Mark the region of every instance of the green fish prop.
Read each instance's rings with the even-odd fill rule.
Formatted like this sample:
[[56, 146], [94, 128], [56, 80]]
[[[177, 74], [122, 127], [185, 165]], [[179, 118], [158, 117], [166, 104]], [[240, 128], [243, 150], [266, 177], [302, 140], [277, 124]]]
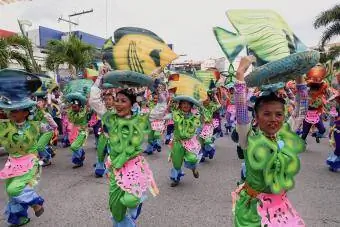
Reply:
[[215, 36], [220, 46], [231, 64], [245, 47], [248, 55], [254, 55], [257, 60], [255, 67], [257, 67], [246, 79], [248, 86], [257, 86], [265, 84], [275, 83], [281, 81], [288, 81], [307, 72], [311, 68], [318, 63], [320, 56], [319, 52], [315, 51], [308, 51], [306, 47], [293, 32], [292, 30], [279, 14], [270, 10], [228, 10], [226, 14], [229, 20], [237, 32], [235, 33], [219, 27], [213, 28]]
[[93, 84], [93, 82], [92, 80], [84, 79], [76, 79], [78, 80], [73, 80], [67, 83], [64, 88], [63, 90], [64, 98], [67, 100], [65, 101], [71, 102], [74, 100], [79, 100], [83, 106], [84, 105], [85, 105], [87, 101], [87, 98], [90, 92], [90, 90]]
[[220, 74], [217, 70], [208, 70], [202, 71], [204, 70], [198, 70], [200, 71], [195, 71], [195, 73], [196, 77], [200, 79], [203, 83], [206, 88], [207, 91], [211, 89], [215, 85], [216, 87], [216, 82], [219, 80], [221, 75]]

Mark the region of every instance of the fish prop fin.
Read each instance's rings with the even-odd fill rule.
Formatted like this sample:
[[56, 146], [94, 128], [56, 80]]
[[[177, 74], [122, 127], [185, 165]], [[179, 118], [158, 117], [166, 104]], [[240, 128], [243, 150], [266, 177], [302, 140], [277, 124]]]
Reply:
[[112, 49], [114, 44], [112, 40], [112, 37], [110, 37], [110, 38], [106, 40], [102, 48], [104, 50]]
[[308, 49], [306, 45], [294, 34], [295, 35], [293, 35], [296, 48], [296, 52], [302, 52], [307, 50]]
[[245, 41], [242, 37], [235, 33], [231, 32], [219, 27], [214, 27], [213, 30], [215, 36], [222, 50], [227, 57], [230, 63], [232, 63], [245, 46]]

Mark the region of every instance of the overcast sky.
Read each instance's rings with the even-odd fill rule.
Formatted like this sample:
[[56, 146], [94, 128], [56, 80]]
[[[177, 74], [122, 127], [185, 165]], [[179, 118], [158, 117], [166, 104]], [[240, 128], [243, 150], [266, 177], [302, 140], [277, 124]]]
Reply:
[[194, 59], [204, 59], [212, 57], [220, 57], [224, 56], [218, 45], [212, 32], [213, 26], [220, 26], [232, 30], [231, 26], [228, 22], [224, 12], [229, 9], [271, 9], [281, 14], [300, 39], [309, 46], [314, 46], [318, 44], [322, 29], [315, 31], [312, 25], [315, 17], [322, 11], [330, 8], [336, 4], [338, 0], [303, 1], [299, 0], [34, 0], [26, 2], [20, 2], [7, 5], [0, 5], [0, 28], [13, 31], [18, 31], [17, 19], [31, 20], [34, 29], [40, 25], [68, 32], [68, 23], [57, 23], [58, 17], [62, 16], [66, 19], [69, 14], [80, 11], [94, 9], [94, 13], [72, 18], [80, 25], [71, 29], [79, 30], [103, 37], [110, 37], [117, 28], [125, 26], [134, 26], [146, 28], [154, 32], [167, 42], [175, 45], [175, 52], [179, 54], [185, 54]]

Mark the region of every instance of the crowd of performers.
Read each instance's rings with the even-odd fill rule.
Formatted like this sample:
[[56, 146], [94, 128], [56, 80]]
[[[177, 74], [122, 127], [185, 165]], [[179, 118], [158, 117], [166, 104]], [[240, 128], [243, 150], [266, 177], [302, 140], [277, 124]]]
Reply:
[[[254, 61], [253, 57], [243, 57], [236, 74], [236, 81], [224, 87], [211, 86], [207, 93], [207, 99], [200, 103], [183, 100], [177, 101], [173, 98], [175, 91], [168, 88], [166, 81], [156, 80], [154, 89], [120, 88], [112, 88], [103, 82], [103, 77], [110, 70], [104, 67], [95, 82], [87, 80], [71, 81], [68, 85], [68, 94], [62, 94], [58, 86], [48, 89], [41, 89], [41, 81], [38, 76], [17, 70], [4, 70], [0, 71], [1, 109], [0, 136], [1, 144], [9, 154], [5, 167], [0, 172], [0, 178], [5, 181], [6, 193], [9, 199], [6, 208], [7, 222], [13, 226], [20, 226], [29, 222], [28, 211], [30, 206], [38, 218], [44, 211], [44, 199], [36, 193], [35, 187], [39, 182], [41, 167], [49, 166], [57, 153], [56, 148], [57, 143], [71, 150], [73, 169], [84, 166], [86, 152], [84, 146], [92, 127], [96, 141], [97, 160], [87, 160], [89, 164], [94, 164], [94, 176], [99, 177], [107, 175], [110, 183], [109, 196], [109, 205], [114, 226], [135, 226], [148, 190], [155, 196], [159, 192], [146, 156], [162, 151], [162, 147], [169, 145], [170, 149], [168, 160], [173, 164], [169, 172], [170, 186], [175, 187], [179, 185], [184, 174], [184, 168], [190, 169], [194, 178], [199, 178], [199, 163], [212, 158], [221, 151], [217, 151], [214, 142], [225, 134], [230, 135], [237, 146], [237, 154], [244, 162], [241, 167], [241, 181], [237, 190], [232, 193], [235, 226], [257, 226], [273, 223], [284, 223], [288, 226], [304, 226], [304, 222], [292, 206], [285, 193], [294, 187], [294, 179], [300, 168], [299, 153], [306, 149], [305, 141], [310, 132], [319, 144], [321, 138], [327, 138], [324, 123], [325, 117], [330, 119], [329, 137], [333, 148], [326, 162], [330, 170], [335, 172], [340, 169], [340, 145], [339, 92], [331, 89], [324, 80], [327, 71], [319, 64], [308, 72], [306, 77], [300, 76], [294, 81], [258, 88], [247, 88], [244, 79], [244, 75], [250, 64]], [[147, 141], [146, 149], [142, 144]]]

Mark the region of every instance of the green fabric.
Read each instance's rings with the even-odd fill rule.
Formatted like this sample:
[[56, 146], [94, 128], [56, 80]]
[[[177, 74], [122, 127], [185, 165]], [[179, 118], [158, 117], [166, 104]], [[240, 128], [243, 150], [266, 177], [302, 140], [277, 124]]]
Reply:
[[237, 200], [235, 209], [234, 218], [234, 226], [237, 227], [261, 227], [261, 218], [257, 212], [258, 200], [252, 198], [247, 194], [245, 190], [242, 190], [239, 195], [239, 199]]
[[5, 180], [5, 186], [6, 192], [9, 197], [14, 197], [20, 195], [24, 188], [29, 184], [35, 185], [36, 176], [38, 175], [38, 170], [39, 166], [38, 161], [36, 158], [36, 162], [33, 168], [27, 173], [21, 176], [10, 178]]
[[87, 136], [87, 132], [82, 130], [80, 131], [79, 132], [79, 133], [77, 137], [73, 142], [70, 147], [71, 151], [75, 152], [76, 151], [80, 149], [84, 144], [86, 140]]
[[37, 141], [40, 136], [40, 126], [39, 128], [40, 123], [35, 121], [27, 121], [21, 130], [16, 125], [10, 121], [0, 121], [0, 133], [1, 143], [10, 156], [15, 157], [20, 157], [30, 153], [37, 154]]
[[147, 128], [149, 123], [147, 115], [135, 115], [130, 118], [121, 118], [112, 112], [108, 112], [102, 116], [102, 120], [104, 124], [107, 128], [109, 133], [110, 159], [114, 168], [121, 168], [125, 162], [135, 157], [142, 152], [142, 145], [144, 138], [144, 134]]
[[100, 135], [98, 139], [97, 152], [97, 158], [98, 162], [103, 163], [105, 159], [105, 152], [104, 154], [105, 148], [108, 142], [108, 138], [106, 137], [104, 133], [103, 133], [101, 134]]
[[118, 186], [116, 182], [115, 176], [112, 172], [110, 175], [110, 181], [109, 202], [109, 207], [113, 217], [115, 221], [119, 222], [123, 220], [125, 217], [127, 208], [133, 208], [137, 207], [140, 202], [141, 202], [140, 199], [131, 194], [124, 191]]
[[305, 151], [305, 144], [300, 137], [291, 131], [288, 124], [284, 124], [277, 135], [277, 141], [283, 141], [284, 145], [280, 151], [277, 142], [270, 140], [261, 133], [248, 137], [248, 146], [245, 153], [245, 157], [247, 172], [246, 178], [249, 185], [254, 189], [258, 191], [263, 192], [278, 194], [283, 191], [287, 191], [293, 188], [294, 184], [294, 178], [300, 168], [300, 161], [298, 155], [301, 152]]
[[197, 155], [196, 155], [193, 153], [186, 151], [180, 142], [176, 141], [175, 141], [173, 145], [173, 148], [171, 152], [171, 158], [173, 165], [173, 166], [176, 170], [180, 170], [182, 166], [184, 160], [189, 163], [193, 165], [195, 165], [198, 161]]
[[71, 110], [68, 110], [67, 114], [70, 121], [77, 126], [87, 126], [89, 117], [89, 114], [86, 108], [82, 108], [79, 112], [75, 112]]
[[204, 122], [211, 122], [213, 120], [213, 116], [214, 112], [216, 112], [220, 107], [220, 105], [216, 103], [212, 102], [210, 102], [208, 106], [204, 106], [201, 108], [201, 112], [203, 116], [204, 120]]
[[150, 143], [150, 144], [154, 141], [160, 139], [161, 139], [161, 133], [158, 131], [150, 130], [149, 134], [148, 135], [148, 143]]
[[172, 110], [174, 125], [174, 140], [184, 140], [192, 138], [196, 133], [196, 129], [201, 125], [200, 119], [200, 115], [198, 114], [195, 115], [191, 113], [187, 115], [183, 112], [179, 110], [173, 109], [175, 110]]
[[43, 133], [40, 137], [37, 143], [37, 150], [39, 151], [43, 151], [49, 143], [51, 140], [53, 136], [53, 132], [45, 132], [47, 133]]
[[44, 122], [42, 121], [46, 122], [44, 111], [40, 109], [37, 109], [35, 114], [34, 117], [34, 121], [37, 121]]

